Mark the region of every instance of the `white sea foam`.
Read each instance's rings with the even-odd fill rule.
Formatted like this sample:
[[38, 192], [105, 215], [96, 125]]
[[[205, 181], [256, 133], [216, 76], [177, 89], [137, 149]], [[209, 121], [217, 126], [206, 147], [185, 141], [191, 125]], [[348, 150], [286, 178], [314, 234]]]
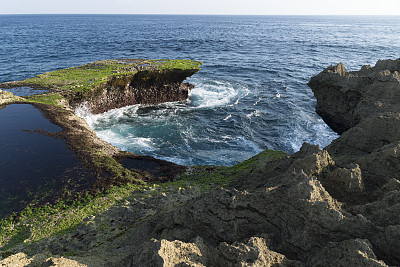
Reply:
[[197, 85], [191, 92], [190, 96], [190, 100], [193, 107], [201, 108], [205, 108], [221, 106], [232, 105], [237, 105], [242, 98], [249, 94], [249, 90], [244, 86], [235, 86], [229, 82], [207, 81]]
[[254, 106], [258, 105], [258, 104], [262, 99], [259, 97], [257, 101], [253, 104]]
[[277, 93], [276, 93], [275, 97], [272, 99], [277, 99], [282, 97], [282, 96], [279, 92]]
[[260, 153], [263, 149], [259, 147], [256, 143], [250, 140], [249, 140], [242, 136], [241, 136], [237, 138], [237, 141], [240, 147], [244, 147], [251, 148], [250, 152], [252, 149], [253, 154], [256, 153]]
[[232, 114], [230, 114], [223, 119], [225, 121], [231, 118], [232, 116]]
[[[323, 148], [331, 143], [333, 139], [337, 138], [337, 134], [333, 133], [325, 123], [323, 123], [322, 119], [317, 119], [315, 114], [309, 114], [302, 110], [298, 110], [296, 118], [290, 126], [290, 131], [283, 133], [284, 140], [286, 139], [285, 143], [291, 148], [293, 152], [299, 151], [303, 143], [306, 142], [317, 145], [319, 145]], [[313, 133], [319, 133], [316, 135]]]
[[250, 119], [253, 117], [259, 117], [260, 115], [260, 111], [258, 110], [256, 110], [246, 115], [247, 118]]
[[[189, 101], [165, 103], [153, 106], [143, 105], [137, 105], [111, 110], [105, 113], [96, 115], [91, 114], [85, 103], [76, 109], [76, 114], [86, 119], [90, 126], [95, 130], [99, 137], [124, 150], [131, 151], [135, 153], [148, 155], [186, 165], [201, 164], [214, 164], [231, 165], [249, 158], [265, 149], [265, 144], [271, 145], [280, 144], [276, 149], [283, 149], [289, 152], [298, 151], [303, 142], [318, 143], [324, 146], [332, 139], [327, 126], [314, 115], [295, 105], [288, 104], [282, 107], [292, 110], [293, 117], [279, 116], [271, 116], [267, 108], [271, 105], [280, 105], [272, 107], [279, 109], [282, 103], [270, 99], [284, 98], [282, 94], [276, 91], [251, 91], [245, 86], [235, 83], [220, 81], [203, 81], [196, 83], [196, 87], [190, 92]], [[269, 128], [273, 134], [262, 142], [257, 128], [261, 125], [268, 125], [274, 118], [285, 121], [288, 127]], [[220, 120], [234, 122], [232, 128]], [[219, 117], [207, 117], [212, 115], [217, 113]], [[251, 97], [244, 98], [251, 93]]]

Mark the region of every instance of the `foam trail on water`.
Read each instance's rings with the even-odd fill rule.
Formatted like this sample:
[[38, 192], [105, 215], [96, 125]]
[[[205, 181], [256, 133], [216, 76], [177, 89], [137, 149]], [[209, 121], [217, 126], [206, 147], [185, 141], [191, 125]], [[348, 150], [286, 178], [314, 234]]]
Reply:
[[232, 83], [226, 82], [210, 81], [212, 82], [207, 82], [201, 83], [194, 88], [191, 92], [190, 97], [190, 101], [193, 107], [200, 108], [208, 108], [229, 105], [237, 105], [242, 97], [246, 96], [249, 93], [247, 88], [243, 87], [236, 88]]

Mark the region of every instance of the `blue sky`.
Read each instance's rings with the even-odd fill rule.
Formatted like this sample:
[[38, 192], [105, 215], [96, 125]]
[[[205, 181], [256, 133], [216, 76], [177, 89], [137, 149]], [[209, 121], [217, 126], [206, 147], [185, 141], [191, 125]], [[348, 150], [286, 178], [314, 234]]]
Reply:
[[193, 0], [11, 0], [0, 0], [0, 14], [237, 14], [260, 15], [400, 15], [400, 0], [337, 0], [333, 1], [319, 0], [207, 0], [201, 0], [197, 1]]

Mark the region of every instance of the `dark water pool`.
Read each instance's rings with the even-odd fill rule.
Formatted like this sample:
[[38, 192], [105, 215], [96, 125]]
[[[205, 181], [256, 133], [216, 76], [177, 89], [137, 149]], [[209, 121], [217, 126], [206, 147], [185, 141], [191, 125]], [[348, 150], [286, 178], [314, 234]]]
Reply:
[[71, 184], [80, 184], [80, 181], [90, 182], [92, 176], [91, 172], [82, 165], [75, 154], [68, 149], [64, 140], [45, 135], [34, 131], [38, 129], [54, 133], [62, 130], [60, 127], [53, 124], [47, 119], [43, 115], [38, 109], [31, 105], [27, 104], [14, 104], [0, 109], [0, 217], [12, 210], [16, 210], [23, 206], [24, 202], [30, 201], [36, 197], [40, 198], [44, 195], [51, 196], [58, 193], [64, 187]]
[[21, 96], [25, 96], [36, 95], [46, 93], [50, 90], [31, 88], [33, 87], [13, 87], [11, 88], [1, 88], [1, 90], [12, 92], [14, 95]]

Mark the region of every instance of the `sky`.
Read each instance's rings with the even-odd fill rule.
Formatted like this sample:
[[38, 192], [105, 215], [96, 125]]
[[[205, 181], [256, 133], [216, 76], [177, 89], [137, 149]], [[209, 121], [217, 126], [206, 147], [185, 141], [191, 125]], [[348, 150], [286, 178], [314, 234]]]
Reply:
[[0, 14], [226, 14], [249, 15], [400, 15], [400, 0], [337, 0], [333, 1], [319, 0], [207, 0], [11, 0], [0, 0]]

